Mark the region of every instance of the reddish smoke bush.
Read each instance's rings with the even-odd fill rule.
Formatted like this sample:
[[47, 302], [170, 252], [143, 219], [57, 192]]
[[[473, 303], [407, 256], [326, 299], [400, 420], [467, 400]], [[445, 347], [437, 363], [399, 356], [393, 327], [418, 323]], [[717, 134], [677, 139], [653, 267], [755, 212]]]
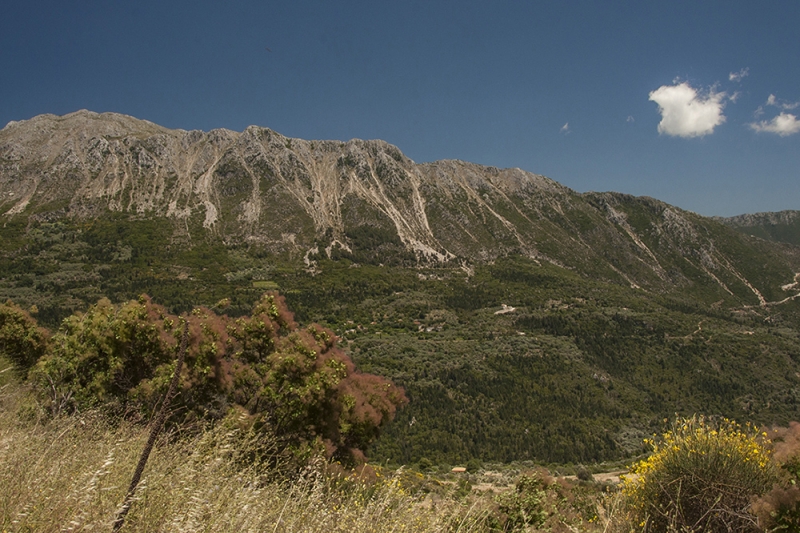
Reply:
[[752, 508], [753, 513], [757, 516], [761, 527], [773, 531], [800, 531], [800, 474], [800, 423], [792, 421], [788, 427], [776, 427], [767, 431], [768, 438], [772, 441], [773, 457], [780, 465], [783, 474], [781, 482], [776, 484], [770, 492], [754, 501]]
[[[358, 373], [349, 357], [337, 347], [334, 332], [317, 325], [299, 328], [281, 295], [267, 293], [256, 303], [250, 316], [233, 319], [201, 306], [185, 317], [174, 316], [145, 296], [117, 307], [103, 299], [85, 313], [68, 318], [31, 374], [55, 412], [70, 411], [100, 404], [122, 412], [137, 412], [146, 417], [153, 412], [167, 387], [173, 368], [184, 319], [189, 325], [188, 346], [172, 418], [173, 424], [223, 418], [234, 406], [243, 409], [253, 426], [273, 432], [300, 458], [318, 450], [349, 463], [363, 461], [363, 450], [378, 437], [380, 428], [394, 417], [397, 408], [407, 402], [403, 391], [379, 376]], [[11, 308], [8, 315], [24, 326], [20, 331], [37, 331], [34, 320]], [[15, 341], [14, 328], [8, 328], [9, 345]]]
[[767, 437], [773, 442], [773, 457], [781, 463], [786, 463], [797, 459], [800, 454], [800, 423], [794, 421], [789, 423], [789, 427], [775, 427], [767, 431]]

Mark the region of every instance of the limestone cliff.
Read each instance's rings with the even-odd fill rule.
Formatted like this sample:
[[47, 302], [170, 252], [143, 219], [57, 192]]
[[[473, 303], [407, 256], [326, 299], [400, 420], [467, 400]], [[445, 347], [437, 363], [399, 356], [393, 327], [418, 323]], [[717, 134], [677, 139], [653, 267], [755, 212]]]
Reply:
[[363, 232], [397, 240], [405, 251], [421, 262], [465, 264], [491, 260], [505, 254], [521, 254], [541, 262], [549, 262], [586, 275], [648, 289], [662, 290], [706, 280], [749, 303], [766, 306], [769, 299], [763, 293], [776, 290], [762, 283], [751, 261], [766, 254], [775, 259], [775, 268], [789, 283], [797, 268], [789, 257], [717, 222], [649, 198], [636, 198], [615, 193], [579, 194], [547, 178], [517, 169], [497, 169], [454, 160], [417, 164], [383, 141], [311, 141], [289, 138], [266, 128], [252, 126], [239, 133], [222, 129], [207, 132], [171, 130], [146, 121], [112, 113], [99, 114], [83, 110], [64, 116], [44, 115], [8, 125], [0, 131], [0, 212], [6, 220], [22, 217], [29, 220], [86, 219], [116, 212], [133, 217], [160, 217], [173, 221], [175, 242], [187, 242], [210, 235], [227, 243], [261, 247], [275, 253], [352, 252]]

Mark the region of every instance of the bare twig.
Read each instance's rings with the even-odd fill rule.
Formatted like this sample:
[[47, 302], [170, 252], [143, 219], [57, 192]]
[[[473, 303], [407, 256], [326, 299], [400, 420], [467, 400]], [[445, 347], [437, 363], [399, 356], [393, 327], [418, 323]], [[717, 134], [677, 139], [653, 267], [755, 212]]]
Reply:
[[142, 452], [127, 493], [122, 505], [117, 512], [117, 516], [113, 524], [112, 532], [117, 532], [123, 527], [126, 516], [133, 502], [136, 490], [157, 437], [165, 422], [170, 402], [177, 388], [188, 342], [189, 322], [186, 320], [174, 373], [167, 392], [159, 411], [153, 423], [148, 440]]

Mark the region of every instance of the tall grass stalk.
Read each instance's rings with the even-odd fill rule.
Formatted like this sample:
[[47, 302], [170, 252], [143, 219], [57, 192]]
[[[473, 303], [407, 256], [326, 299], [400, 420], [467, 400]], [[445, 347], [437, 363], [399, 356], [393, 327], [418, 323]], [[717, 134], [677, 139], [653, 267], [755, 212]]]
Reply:
[[132, 504], [141, 478], [157, 438], [165, 422], [172, 398], [176, 391], [186, 353], [189, 330], [189, 322], [184, 320], [184, 328], [177, 361], [169, 387], [157, 415], [151, 425], [149, 436], [141, 454], [124, 500], [113, 523], [113, 532], [115, 533], [121, 529]]
[[[313, 469], [290, 482], [270, 474], [276, 460], [246, 464], [248, 442], [256, 437], [233, 426], [220, 425], [194, 438], [163, 442], [154, 449], [122, 531], [233, 532], [412, 532], [454, 531], [467, 532], [484, 531], [486, 508], [444, 498], [437, 501], [410, 494], [397, 476], [373, 485], [353, 483], [345, 491]], [[0, 532], [110, 531], [120, 502], [126, 495], [129, 477], [148, 437], [147, 430], [121, 421], [113, 427], [101, 416], [93, 413], [41, 422], [19, 414], [29, 411], [30, 394], [20, 384], [10, 384], [0, 395]]]

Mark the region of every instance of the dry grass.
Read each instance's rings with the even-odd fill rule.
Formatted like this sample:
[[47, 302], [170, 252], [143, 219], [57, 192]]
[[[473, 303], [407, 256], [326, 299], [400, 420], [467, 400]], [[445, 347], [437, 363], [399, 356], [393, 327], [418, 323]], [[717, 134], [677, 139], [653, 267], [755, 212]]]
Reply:
[[[483, 531], [486, 508], [479, 503], [471, 504], [444, 498], [436, 501], [408, 493], [400, 475], [369, 485], [350, 482], [336, 489], [313, 468], [291, 483], [267, 479], [263, 466], [242, 467], [241, 452], [249, 443], [240, 430], [220, 426], [193, 439], [161, 444], [154, 450], [123, 531], [260, 532], [372, 532]], [[146, 429], [125, 424], [113, 428], [99, 416], [90, 413], [43, 423], [31, 416], [30, 395], [18, 384], [8, 383], [0, 393], [0, 529], [4, 532], [109, 531], [147, 436]]]
[[[418, 474], [365, 468], [358, 476], [340, 469], [320, 464], [289, 476], [277, 452], [254, 454], [269, 449], [268, 442], [238, 426], [241, 421], [231, 418], [193, 437], [162, 439], [153, 451], [122, 532], [281, 532], [359, 533], [376, 532], [487, 532], [510, 525], [500, 503], [507, 500], [489, 491], [458, 494], [459, 483], [437, 483]], [[7, 364], [0, 356], [0, 533], [33, 532], [110, 531], [147, 438], [148, 428], [123, 422], [113, 424], [95, 412], [50, 420], [39, 416], [44, 410], [35, 404], [34, 395], [6, 371]], [[587, 487], [544, 476], [533, 492], [520, 493], [514, 500], [524, 512], [532, 495], [540, 504], [531, 511], [542, 512], [541, 528], [552, 533], [573, 532], [633, 533], [648, 528], [637, 519], [637, 508], [626, 493], [583, 492]], [[751, 440], [733, 440], [751, 457]], [[434, 495], [419, 489], [429, 483], [444, 488]], [[663, 530], [673, 533], [689, 531], [668, 523]], [[656, 453], [646, 463], [651, 466], [661, 458]], [[518, 530], [537, 531], [523, 524]], [[706, 434], [692, 431], [692, 438]], [[516, 490], [506, 485], [505, 492]]]

